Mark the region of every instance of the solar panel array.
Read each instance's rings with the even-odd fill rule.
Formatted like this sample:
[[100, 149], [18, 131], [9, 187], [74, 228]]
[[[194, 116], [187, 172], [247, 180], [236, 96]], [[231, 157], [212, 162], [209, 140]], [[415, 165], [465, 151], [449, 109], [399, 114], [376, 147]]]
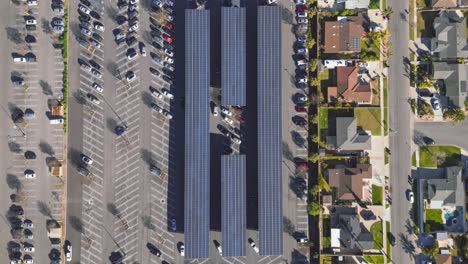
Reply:
[[222, 96], [221, 101], [222, 105], [235, 105], [244, 106], [246, 99], [246, 31], [245, 27], [246, 21], [246, 13], [245, 8], [229, 7], [221, 7], [221, 30], [222, 36], [221, 40], [222, 54], [221, 58], [222, 60], [222, 81]]
[[258, 6], [257, 17], [257, 85], [258, 135], [258, 167], [259, 201], [259, 247], [261, 255], [282, 255], [283, 242], [282, 229], [282, 147], [281, 122], [282, 118], [281, 111], [281, 11], [279, 6]]
[[186, 258], [209, 258], [209, 241], [210, 169], [209, 105], [210, 63], [210, 13], [206, 10], [185, 10], [185, 212], [184, 217]]
[[246, 162], [245, 155], [223, 155], [221, 158], [221, 184], [222, 206], [222, 214], [221, 218], [222, 222], [222, 229], [223, 256], [246, 256], [246, 170]]

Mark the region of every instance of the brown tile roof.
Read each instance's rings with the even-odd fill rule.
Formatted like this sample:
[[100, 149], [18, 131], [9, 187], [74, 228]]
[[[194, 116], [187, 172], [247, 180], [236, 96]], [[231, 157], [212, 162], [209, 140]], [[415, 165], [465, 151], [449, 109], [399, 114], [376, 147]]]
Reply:
[[436, 264], [452, 264], [452, 256], [448, 254], [440, 254], [442, 255], [438, 255], [436, 259]]
[[432, 0], [432, 7], [435, 8], [448, 8], [457, 7], [457, 0]]
[[352, 52], [361, 52], [361, 40], [364, 30], [360, 21], [357, 17], [348, 17], [348, 21], [344, 22], [336, 21], [329, 21], [325, 22], [325, 48], [324, 52], [327, 53]]
[[336, 67], [337, 75], [337, 87], [328, 87], [328, 102], [330, 103], [337, 100], [348, 102], [367, 103], [371, 103], [372, 99], [372, 89], [370, 84], [365, 82], [359, 77], [358, 72], [359, 68], [351, 66], [352, 67]]
[[329, 184], [331, 188], [336, 188], [336, 199], [341, 200], [355, 200], [363, 198], [363, 179], [370, 179], [372, 176], [372, 164], [357, 164], [355, 168], [346, 168], [328, 169]]

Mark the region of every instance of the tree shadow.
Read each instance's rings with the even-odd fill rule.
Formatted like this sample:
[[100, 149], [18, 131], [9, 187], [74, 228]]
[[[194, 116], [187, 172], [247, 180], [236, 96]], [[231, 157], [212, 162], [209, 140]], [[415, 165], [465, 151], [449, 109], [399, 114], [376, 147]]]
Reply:
[[22, 152], [22, 148], [21, 148], [20, 144], [17, 144], [19, 143], [13, 141], [9, 141], [8, 144], [9, 150], [14, 153], [20, 153]]
[[23, 187], [23, 186], [19, 178], [15, 175], [11, 174], [7, 174], [6, 176], [6, 180], [7, 184], [10, 189], [13, 189], [17, 191], [21, 190]]
[[157, 228], [156, 227], [152, 222], [152, 220], [150, 216], [146, 215], [141, 217], [144, 228], [145, 227], [153, 231]]
[[80, 218], [76, 216], [70, 216], [69, 218], [69, 222], [72, 228], [76, 230], [78, 232], [82, 234], [84, 233], [83, 223], [82, 222]]
[[113, 133], [114, 133], [115, 128], [117, 125], [118, 124], [116, 120], [110, 117], [106, 119], [106, 124], [108, 129]]
[[47, 81], [41, 80], [39, 82], [40, 87], [41, 86], [43, 94], [46, 95], [50, 96], [54, 94], [53, 93], [52, 89], [50, 85]]
[[293, 15], [292, 11], [285, 7], [281, 6], [280, 5], [281, 11], [282, 19], [285, 23], [290, 25], [294, 24], [294, 13]]
[[306, 139], [305, 139], [296, 131], [291, 131], [291, 136], [294, 143], [299, 147], [304, 147], [305, 143], [306, 143]]
[[115, 22], [117, 22], [117, 17], [119, 14], [118, 10], [115, 9], [115, 8], [107, 6], [106, 8], [106, 12], [108, 16], [109, 17]]
[[86, 95], [80, 90], [76, 90], [73, 94], [73, 96], [78, 104], [83, 105], [87, 104], [86, 103]]
[[67, 152], [68, 159], [71, 163], [77, 167], [81, 165], [82, 163], [81, 156], [81, 152], [74, 148], [69, 148], [68, 153]]
[[115, 62], [109, 62], [106, 67], [106, 68], [112, 76], [116, 77], [117, 79], [122, 80], [122, 76], [121, 71], [120, 71], [117, 63]]
[[23, 42], [23, 38], [21, 33], [18, 29], [11, 27], [5, 27], [6, 32], [7, 36], [8, 39], [16, 44], [20, 44]]
[[110, 213], [114, 216], [120, 219], [120, 215], [121, 213], [120, 211], [114, 203], [108, 203], [107, 205], [107, 209], [109, 213]]
[[41, 19], [41, 24], [43, 32], [46, 34], [51, 34], [52, 32], [51, 24], [50, 21], [44, 18]]
[[292, 151], [290, 149], [289, 145], [285, 142], [283, 141], [282, 145], [283, 145], [282, 151], [283, 153], [283, 158], [287, 159], [285, 160], [293, 161], [294, 157]]
[[140, 154], [141, 157], [144, 162], [149, 166], [153, 165], [156, 161], [155, 157], [152, 152], [147, 149], [141, 149]]
[[53, 219], [51, 209], [49, 207], [45, 202], [41, 201], [37, 201], [37, 205], [39, 212], [45, 216], [47, 216]]
[[290, 189], [295, 193], [298, 198], [302, 199], [307, 193], [307, 184], [304, 178], [296, 176], [290, 176], [289, 185]]
[[399, 237], [400, 241], [402, 245], [402, 249], [413, 258], [414, 258], [415, 250], [415, 246], [412, 241], [409, 240], [407, 236], [401, 233], [400, 232]]
[[41, 141], [38, 145], [40, 150], [45, 154], [50, 155], [48, 156], [53, 156], [55, 155], [55, 151], [54, 151], [52, 146], [49, 143]]
[[284, 232], [290, 235], [290, 236], [294, 236], [295, 230], [295, 226], [290, 219], [285, 216], [283, 216], [283, 232]]

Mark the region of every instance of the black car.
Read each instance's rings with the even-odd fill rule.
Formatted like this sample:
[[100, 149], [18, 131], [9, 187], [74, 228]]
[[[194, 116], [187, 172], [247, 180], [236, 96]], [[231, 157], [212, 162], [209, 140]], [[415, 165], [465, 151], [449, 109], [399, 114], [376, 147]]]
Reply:
[[117, 7], [120, 9], [123, 9], [128, 6], [128, 1], [122, 0], [124, 1], [120, 1], [117, 3]]
[[161, 76], [161, 73], [157, 70], [154, 68], [151, 67], [149, 68], [151, 73], [156, 76], [159, 77]]
[[136, 36], [131, 36], [131, 37], [126, 39], [126, 42], [128, 46], [130, 46], [134, 45], [137, 41], [138, 40], [134, 37]]
[[127, 13], [128, 17], [128, 19], [133, 19], [133, 18], [138, 16], [138, 11], [134, 10], [135, 11], [130, 11]]
[[163, 68], [162, 70], [164, 74], [165, 74], [171, 77], [174, 77], [174, 72], [170, 70], [167, 68]]
[[89, 23], [90, 19], [91, 19], [88, 15], [84, 14], [83, 14], [79, 16], [79, 19], [80, 23]]
[[116, 126], [114, 130], [114, 131], [116, 134], [116, 135], [120, 136], [124, 134], [125, 130], [126, 130], [125, 127], [121, 126]]
[[233, 149], [232, 148], [228, 146], [224, 146], [223, 151], [224, 149], [224, 154], [229, 155], [233, 153]]
[[97, 12], [93, 10], [90, 12], [90, 16], [94, 18], [94, 19], [98, 19], [98, 20], [102, 18], [100, 16]]
[[120, 25], [124, 24], [127, 20], [127, 18], [123, 15], [119, 15], [116, 17], [116, 21], [118, 25]]
[[150, 170], [151, 174], [158, 176], [162, 175], [161, 174], [161, 170], [157, 167], [153, 165], [150, 167]]
[[32, 151], [26, 151], [24, 154], [25, 159], [29, 159], [33, 160], [31, 159], [36, 159], [36, 154]]
[[90, 7], [91, 3], [87, 0], [80, 0], [80, 2], [84, 5], [88, 7]]
[[292, 120], [295, 125], [301, 126], [305, 126], [307, 123], [307, 122], [303, 117], [299, 116], [294, 116], [292, 119]]
[[423, 138], [423, 142], [427, 145], [433, 145], [435, 144], [434, 140], [428, 137], [424, 136]]
[[156, 248], [157, 247], [150, 243], [147, 243], [147, 247], [151, 253], [159, 257], [161, 256], [161, 254], [160, 250]]
[[164, 75], [163, 75], [162, 79], [168, 83], [172, 85], [173, 83], [172, 78], [168, 77], [170, 76]]
[[81, 174], [83, 176], [88, 176], [90, 172], [89, 171], [86, 167], [82, 166], [78, 166], [78, 169], [77, 167], [79, 174]]
[[154, 41], [152, 42], [152, 46], [156, 48], [157, 49], [162, 49], [162, 47], [158, 42]]
[[97, 62], [92, 59], [90, 59], [89, 62], [90, 65], [96, 69], [99, 70], [101, 69], [101, 67]]
[[99, 35], [99, 34], [94, 32], [92, 35], [92, 37], [98, 41], [98, 42], [102, 42], [103, 41], [103, 37]]

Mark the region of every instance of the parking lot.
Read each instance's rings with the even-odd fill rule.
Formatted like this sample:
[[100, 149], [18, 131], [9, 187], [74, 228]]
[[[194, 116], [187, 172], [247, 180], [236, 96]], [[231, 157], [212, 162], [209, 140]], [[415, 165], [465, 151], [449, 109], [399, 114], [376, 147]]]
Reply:
[[[58, 5], [51, 5], [45, 2], [37, 5], [33, 1], [15, 4], [5, 0], [0, 6], [5, 10], [9, 9], [14, 11], [5, 13], [0, 20], [7, 30], [2, 39], [2, 61], [4, 61], [2, 72], [2, 85], [5, 89], [1, 100], [2, 112], [2, 122], [7, 128], [1, 138], [4, 156], [0, 164], [1, 171], [7, 178], [2, 190], [3, 196], [1, 206], [3, 211], [7, 213], [2, 229], [2, 242], [4, 246], [2, 252], [2, 260], [32, 260], [37, 263], [46, 263], [61, 256], [54, 255], [61, 249], [60, 242], [56, 241], [52, 245], [46, 229], [48, 221], [53, 219], [57, 222], [63, 221], [64, 191], [64, 177], [51, 176], [48, 165], [54, 160], [64, 160], [64, 137], [63, 128], [58, 117], [51, 116], [51, 106], [62, 99], [62, 80], [63, 62], [61, 50], [51, 45], [58, 40], [60, 28], [54, 27], [54, 23], [62, 20]], [[50, 119], [56, 120], [59, 124], [51, 124]]]
[[[79, 77], [70, 81], [76, 84], [76, 90], [72, 91], [72, 106], [79, 111], [71, 115], [70, 120], [83, 121], [77, 127], [83, 133], [71, 141], [69, 147], [69, 156], [75, 160], [74, 168], [69, 168], [69, 174], [79, 179], [80, 188], [70, 188], [69, 202], [69, 224], [73, 227], [70, 218], [82, 223], [82, 230], [69, 229], [67, 236], [74, 246], [74, 259], [87, 263], [104, 263], [111, 256], [125, 255], [125, 260], [146, 263], [160, 263], [162, 259], [172, 263], [177, 254], [175, 234], [167, 227], [173, 212], [174, 203], [170, 197], [175, 183], [169, 177], [171, 173], [169, 153], [175, 144], [169, 136], [173, 127], [171, 118], [183, 120], [178, 114], [179, 110], [173, 108], [175, 100], [171, 84], [175, 53], [170, 36], [175, 24], [168, 24], [167, 4], [154, 13], [147, 2], [131, 1], [108, 2], [99, 1], [72, 3], [70, 24], [75, 38], [82, 38], [86, 42], [72, 42], [78, 52], [72, 52], [71, 67]], [[80, 154], [88, 155], [93, 161], [83, 177], [76, 169], [83, 166]], [[88, 25], [79, 21], [88, 18], [83, 13], [88, 12], [79, 6], [84, 6], [90, 13], [89, 24], [94, 26], [83, 30]], [[100, 35], [99, 45], [93, 45], [87, 34], [96, 40], [95, 33]], [[96, 22], [104, 26], [104, 33], [95, 28]], [[100, 71], [102, 78], [93, 74], [92, 69]], [[158, 172], [152, 173], [150, 168], [157, 168]], [[74, 204], [79, 199], [81, 204]]]

